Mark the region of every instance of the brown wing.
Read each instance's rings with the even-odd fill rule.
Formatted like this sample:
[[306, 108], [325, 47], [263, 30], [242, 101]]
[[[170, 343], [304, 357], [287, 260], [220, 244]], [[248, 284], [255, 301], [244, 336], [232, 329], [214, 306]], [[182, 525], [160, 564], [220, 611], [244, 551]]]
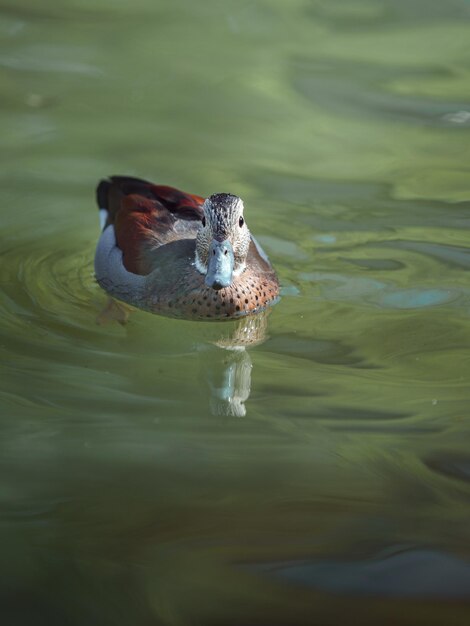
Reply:
[[123, 254], [123, 261], [127, 270], [139, 274], [148, 274], [152, 269], [150, 251], [169, 242], [185, 238], [194, 238], [203, 214], [202, 206], [204, 199], [196, 195], [185, 193], [169, 186], [156, 185], [140, 179], [121, 176], [114, 176], [107, 180], [102, 180], [97, 187], [97, 202], [99, 207], [108, 210], [108, 222], [114, 225], [117, 243]]

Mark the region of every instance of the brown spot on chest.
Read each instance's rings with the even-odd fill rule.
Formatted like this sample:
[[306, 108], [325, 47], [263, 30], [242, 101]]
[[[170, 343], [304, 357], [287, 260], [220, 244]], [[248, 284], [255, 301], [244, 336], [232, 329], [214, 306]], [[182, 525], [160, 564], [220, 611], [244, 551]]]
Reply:
[[217, 291], [205, 286], [202, 279], [197, 288], [193, 288], [191, 292], [181, 293], [173, 293], [171, 299], [167, 303], [163, 302], [158, 306], [159, 312], [172, 316], [183, 317], [189, 319], [230, 319], [254, 313], [270, 305], [276, 300], [278, 293], [277, 280], [269, 289], [250, 277], [242, 275], [229, 287]]

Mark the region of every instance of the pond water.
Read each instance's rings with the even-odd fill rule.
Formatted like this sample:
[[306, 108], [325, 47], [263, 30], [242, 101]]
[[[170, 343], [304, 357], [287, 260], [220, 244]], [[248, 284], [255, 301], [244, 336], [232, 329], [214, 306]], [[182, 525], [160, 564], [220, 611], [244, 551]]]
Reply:
[[[342, 624], [353, 615], [362, 624], [468, 624], [470, 619], [470, 282], [470, 2], [463, 0], [205, 0], [134, 0], [48, 0], [4, 2], [0, 22], [1, 265], [0, 336], [1, 354], [1, 623], [23, 625], [243, 625]], [[107, 297], [93, 280], [93, 255], [99, 230], [93, 190], [99, 178], [110, 174], [136, 175], [202, 195], [226, 190], [244, 197], [248, 223], [276, 266], [282, 285], [282, 298], [269, 315], [264, 338], [245, 350], [224, 350], [237, 325], [183, 322], [132, 310], [127, 324], [97, 324]]]

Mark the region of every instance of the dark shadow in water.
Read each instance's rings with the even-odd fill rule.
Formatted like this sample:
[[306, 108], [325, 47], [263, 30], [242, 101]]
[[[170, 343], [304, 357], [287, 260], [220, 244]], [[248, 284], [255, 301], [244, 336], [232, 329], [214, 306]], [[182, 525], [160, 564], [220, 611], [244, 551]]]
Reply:
[[468, 599], [470, 595], [470, 563], [445, 553], [423, 549], [415, 549], [391, 555], [381, 555], [372, 559], [357, 561], [345, 561], [323, 560], [273, 563], [248, 566], [252, 569], [297, 585], [307, 586], [332, 593], [404, 598], [419, 598], [430, 597], [442, 599]]
[[[262, 193], [274, 196], [280, 204], [287, 202], [295, 207], [298, 222], [320, 233], [365, 231], [385, 232], [404, 227], [421, 227], [425, 223], [428, 227], [470, 228], [470, 208], [467, 202], [447, 202], [438, 200], [402, 199], [395, 198], [393, 188], [386, 184], [308, 178], [277, 172], [265, 172], [253, 180]], [[330, 251], [343, 249], [329, 244], [326, 249]], [[333, 204], [344, 208], [340, 212], [331, 210]], [[314, 198], [316, 210], [311, 210]], [[316, 253], [321, 252], [322, 248], [317, 248]], [[324, 210], [318, 209], [324, 205]]]
[[428, 468], [438, 473], [448, 477], [468, 482], [470, 482], [470, 456], [459, 455], [451, 452], [445, 453], [435, 453], [424, 460], [425, 463]]

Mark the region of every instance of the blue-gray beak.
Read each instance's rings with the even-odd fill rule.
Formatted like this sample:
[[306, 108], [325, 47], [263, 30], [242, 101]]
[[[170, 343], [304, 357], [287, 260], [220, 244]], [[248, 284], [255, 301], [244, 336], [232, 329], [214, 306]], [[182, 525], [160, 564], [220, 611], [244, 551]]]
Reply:
[[233, 279], [234, 259], [234, 254], [232, 244], [227, 240], [221, 242], [213, 240], [209, 248], [208, 263], [208, 267], [205, 279], [205, 285], [217, 290], [227, 287], [231, 284]]

